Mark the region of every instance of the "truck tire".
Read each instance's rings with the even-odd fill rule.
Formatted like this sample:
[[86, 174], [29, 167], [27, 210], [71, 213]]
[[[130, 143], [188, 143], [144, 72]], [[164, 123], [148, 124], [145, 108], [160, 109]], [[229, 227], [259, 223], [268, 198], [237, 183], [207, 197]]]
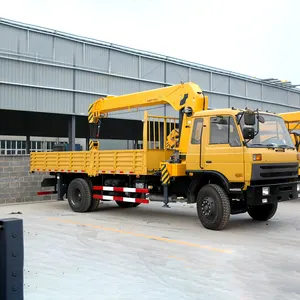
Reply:
[[[92, 192], [91, 193], [91, 204], [89, 208], [88, 207], [88, 212], [92, 212], [96, 210], [98, 207], [100, 203], [100, 201], [96, 199], [93, 199], [93, 196]], [[88, 184], [90, 188], [90, 192], [91, 191], [93, 191], [93, 185], [91, 179], [88, 177], [83, 179], [88, 183]]]
[[208, 184], [201, 188], [197, 196], [197, 209], [198, 217], [203, 226], [208, 229], [215, 230], [221, 230], [225, 228], [229, 222], [231, 210], [229, 197], [226, 193], [223, 188], [218, 185], [214, 184]]
[[116, 203], [117, 203], [119, 207], [124, 208], [131, 208], [136, 207], [142, 203], [123, 202], [125, 201], [116, 201]]
[[93, 212], [94, 211], [98, 208], [100, 201], [96, 199], [91, 198], [93, 199], [91, 199], [91, 204], [89, 208], [88, 209], [89, 212]]
[[74, 212], [87, 212], [90, 206], [91, 206], [92, 200], [91, 190], [89, 185], [86, 180], [85, 180], [81, 178], [77, 178], [73, 180], [72, 180], [68, 187], [68, 201], [69, 205]]
[[272, 218], [275, 214], [277, 210], [278, 204], [279, 203], [268, 203], [270, 204], [266, 204], [257, 206], [249, 206], [248, 209], [248, 213], [252, 219], [259, 221], [266, 221]]

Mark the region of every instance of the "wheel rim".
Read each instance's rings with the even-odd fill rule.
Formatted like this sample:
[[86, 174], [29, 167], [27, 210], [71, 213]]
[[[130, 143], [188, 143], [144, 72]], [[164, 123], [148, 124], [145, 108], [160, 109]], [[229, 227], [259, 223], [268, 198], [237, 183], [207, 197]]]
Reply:
[[214, 221], [214, 220], [216, 217], [216, 209], [215, 202], [213, 198], [206, 196], [208, 197], [203, 198], [201, 202], [201, 205], [200, 212], [203, 218], [210, 222]]
[[81, 205], [80, 204], [82, 199], [81, 196], [81, 192], [79, 188], [75, 188], [72, 192], [71, 199], [71, 203], [75, 206]]

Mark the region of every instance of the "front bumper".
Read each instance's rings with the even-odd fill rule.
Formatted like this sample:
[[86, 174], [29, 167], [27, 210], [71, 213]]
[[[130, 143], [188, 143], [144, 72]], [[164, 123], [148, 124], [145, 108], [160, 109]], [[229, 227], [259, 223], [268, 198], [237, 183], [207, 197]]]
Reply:
[[[294, 181], [292, 182], [283, 183], [277, 184], [251, 185], [250, 185], [245, 192], [245, 197], [248, 205], [261, 205], [269, 203], [273, 203], [291, 200], [295, 199], [300, 198], [300, 191], [297, 191], [297, 184], [300, 184], [300, 181]], [[263, 187], [269, 187], [270, 191], [268, 195], [263, 195], [262, 191]]]

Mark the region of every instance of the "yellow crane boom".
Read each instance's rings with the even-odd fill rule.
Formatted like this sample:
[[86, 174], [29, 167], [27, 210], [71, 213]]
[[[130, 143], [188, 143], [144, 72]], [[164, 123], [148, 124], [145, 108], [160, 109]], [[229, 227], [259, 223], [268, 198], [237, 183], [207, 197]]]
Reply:
[[94, 103], [90, 104], [88, 111], [88, 119], [89, 123], [97, 123], [100, 118], [111, 112], [123, 110], [128, 110], [138, 108], [167, 104], [171, 105], [175, 110], [180, 111], [185, 108], [189, 107], [193, 109], [193, 111], [199, 111], [208, 109], [208, 97], [203, 95], [201, 88], [197, 84], [190, 82], [172, 86], [140, 92], [117, 96], [110, 96], [98, 99]]
[[[179, 127], [177, 147], [175, 147], [184, 153], [187, 149], [187, 144], [185, 140], [180, 146], [180, 136], [184, 135], [188, 136], [189, 130], [189, 126], [182, 126], [183, 122], [185, 122], [194, 114], [192, 113], [208, 109], [208, 97], [204, 95], [200, 87], [196, 84], [192, 82], [188, 82], [172, 86], [140, 92], [117, 96], [110, 96], [98, 99], [94, 103], [90, 104], [88, 111], [88, 122], [91, 124], [96, 124], [103, 118], [107, 117], [108, 113], [112, 112], [153, 106], [165, 104], [169, 104], [174, 109], [179, 112]], [[99, 143], [92, 140], [90, 143], [90, 150], [97, 150], [99, 147]], [[101, 128], [99, 124], [98, 129]], [[97, 138], [99, 138], [97, 133]]]

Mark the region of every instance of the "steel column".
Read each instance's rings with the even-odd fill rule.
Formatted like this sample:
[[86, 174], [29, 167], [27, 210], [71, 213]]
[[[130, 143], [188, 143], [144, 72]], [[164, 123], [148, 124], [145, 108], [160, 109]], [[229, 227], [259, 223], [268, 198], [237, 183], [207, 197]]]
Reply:
[[76, 118], [73, 114], [70, 118], [69, 123], [69, 149], [70, 151], [74, 151], [75, 149], [75, 140], [76, 136], [75, 132], [76, 122]]
[[30, 148], [31, 150], [30, 143], [30, 136], [26, 136], [26, 154], [30, 154]]

